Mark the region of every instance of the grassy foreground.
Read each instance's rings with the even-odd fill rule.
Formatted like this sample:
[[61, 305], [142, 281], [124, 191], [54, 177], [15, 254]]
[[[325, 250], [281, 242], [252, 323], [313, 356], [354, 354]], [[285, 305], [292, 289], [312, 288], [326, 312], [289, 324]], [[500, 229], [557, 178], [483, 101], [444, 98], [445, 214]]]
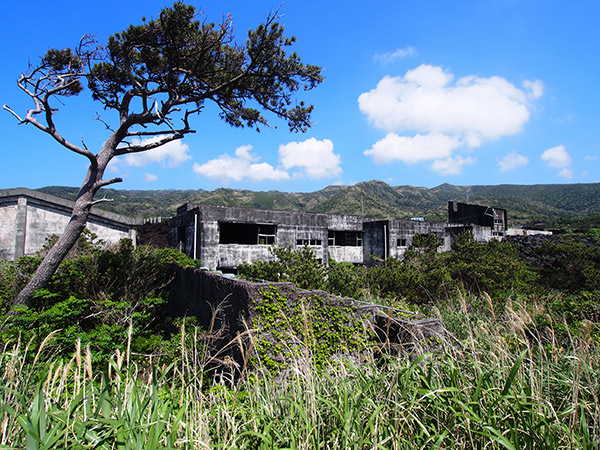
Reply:
[[236, 449], [371, 449], [462, 448], [517, 449], [540, 448], [598, 448], [600, 441], [600, 353], [592, 335], [569, 336], [552, 345], [553, 327], [545, 328], [542, 336], [531, 325], [531, 313], [542, 314], [544, 305], [521, 307], [508, 301], [501, 317], [471, 313], [460, 295], [437, 312], [460, 339], [437, 354], [424, 355], [412, 361], [402, 355], [357, 366], [345, 360], [334, 361], [323, 371], [314, 370], [309, 352], [284, 375], [276, 379], [259, 369], [248, 378], [231, 384], [225, 378], [206, 380], [205, 355], [188, 337], [197, 330], [182, 330], [180, 362], [168, 366], [134, 363], [128, 352], [114, 354], [102, 367], [94, 365], [90, 350], [78, 346], [71, 359], [54, 357], [46, 351], [51, 347], [51, 335], [33, 351], [25, 341], [6, 345], [0, 356], [0, 448], [55, 449]]

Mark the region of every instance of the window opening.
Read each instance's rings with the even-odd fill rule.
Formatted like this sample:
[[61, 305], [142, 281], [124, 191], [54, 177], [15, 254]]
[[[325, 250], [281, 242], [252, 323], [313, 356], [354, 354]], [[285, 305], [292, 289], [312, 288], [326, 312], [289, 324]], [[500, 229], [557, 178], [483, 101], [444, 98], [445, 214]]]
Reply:
[[275, 245], [276, 225], [265, 225], [242, 223], [219, 222], [219, 244], [226, 244], [259, 245]]
[[185, 225], [177, 228], [177, 236], [179, 251], [181, 252], [185, 252], [185, 249], [187, 237], [186, 235], [187, 230]]
[[318, 239], [297, 239], [297, 246], [321, 246], [322, 242], [322, 240]]
[[362, 246], [362, 233], [355, 231], [336, 231], [330, 230], [328, 233], [328, 246]]

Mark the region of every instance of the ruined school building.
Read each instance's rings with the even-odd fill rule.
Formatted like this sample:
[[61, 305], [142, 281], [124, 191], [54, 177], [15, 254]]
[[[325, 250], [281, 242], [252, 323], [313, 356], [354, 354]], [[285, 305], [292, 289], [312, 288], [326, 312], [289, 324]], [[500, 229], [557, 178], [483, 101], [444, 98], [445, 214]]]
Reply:
[[[62, 235], [70, 219], [74, 202], [45, 193], [25, 188], [0, 189], [0, 260], [15, 260], [21, 256], [33, 256], [44, 247], [47, 238], [52, 235]], [[142, 224], [139, 220], [109, 212], [93, 207], [88, 219], [87, 228], [108, 245], [113, 245], [126, 237], [136, 243], [137, 227]]]
[[453, 236], [464, 231], [471, 231], [478, 242], [486, 242], [494, 238], [501, 239], [505, 236], [507, 225], [507, 210], [455, 202], [448, 202], [448, 223], [435, 223], [417, 220], [378, 219], [359, 216], [290, 212], [231, 207], [185, 204], [179, 207], [176, 216], [169, 221], [169, 246], [180, 250], [189, 257], [201, 260], [206, 267], [235, 273], [239, 264], [260, 260], [269, 261], [276, 259], [270, 250], [274, 246], [296, 249], [308, 246], [320, 261], [327, 263], [329, 257], [338, 262], [372, 265], [374, 259], [401, 258], [412, 243], [414, 236], [433, 234], [439, 237], [442, 243], [437, 252], [450, 251]]
[[[186, 204], [179, 207], [176, 216], [169, 221], [169, 246], [180, 250], [190, 257], [201, 260], [206, 267], [235, 273], [239, 264], [262, 260], [268, 261], [276, 259], [270, 250], [274, 246], [296, 249], [308, 246], [319, 260], [327, 264], [329, 257], [338, 262], [371, 265], [374, 259], [401, 258], [417, 234], [436, 234], [443, 244], [438, 248], [439, 252], [451, 250], [453, 236], [465, 230], [471, 231], [478, 242], [486, 242], [493, 238], [503, 238], [506, 234], [506, 210], [455, 202], [448, 202], [448, 223], [435, 223], [418, 220], [381, 219], [347, 215], [319, 214]], [[73, 202], [51, 195], [23, 188], [0, 190], [0, 260], [14, 260], [23, 255], [35, 255], [44, 245], [48, 236], [62, 234], [70, 218]], [[136, 242], [138, 229], [143, 221], [92, 208], [87, 227], [108, 245], [116, 244], [121, 238], [129, 238]]]

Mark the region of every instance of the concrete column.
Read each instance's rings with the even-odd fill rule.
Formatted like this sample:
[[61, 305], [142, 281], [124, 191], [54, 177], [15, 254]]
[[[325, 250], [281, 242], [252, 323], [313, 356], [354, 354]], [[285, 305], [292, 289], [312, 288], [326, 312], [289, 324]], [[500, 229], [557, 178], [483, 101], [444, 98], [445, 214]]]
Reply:
[[15, 239], [14, 256], [15, 260], [25, 254], [26, 227], [27, 227], [27, 197], [19, 197], [18, 200], [17, 207], [16, 224]]

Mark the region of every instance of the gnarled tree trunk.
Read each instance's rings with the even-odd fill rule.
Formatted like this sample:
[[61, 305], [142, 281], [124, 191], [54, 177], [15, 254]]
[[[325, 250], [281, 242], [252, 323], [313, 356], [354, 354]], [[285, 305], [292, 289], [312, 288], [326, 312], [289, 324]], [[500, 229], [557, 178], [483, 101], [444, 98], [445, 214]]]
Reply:
[[33, 304], [33, 293], [37, 290], [43, 288], [48, 285], [52, 277], [67, 254], [74, 246], [86, 225], [93, 201], [93, 195], [89, 190], [79, 197], [75, 202], [71, 217], [64, 232], [42, 261], [40, 265], [33, 276], [26, 285], [19, 293], [14, 300], [15, 305], [21, 304], [31, 307]]

